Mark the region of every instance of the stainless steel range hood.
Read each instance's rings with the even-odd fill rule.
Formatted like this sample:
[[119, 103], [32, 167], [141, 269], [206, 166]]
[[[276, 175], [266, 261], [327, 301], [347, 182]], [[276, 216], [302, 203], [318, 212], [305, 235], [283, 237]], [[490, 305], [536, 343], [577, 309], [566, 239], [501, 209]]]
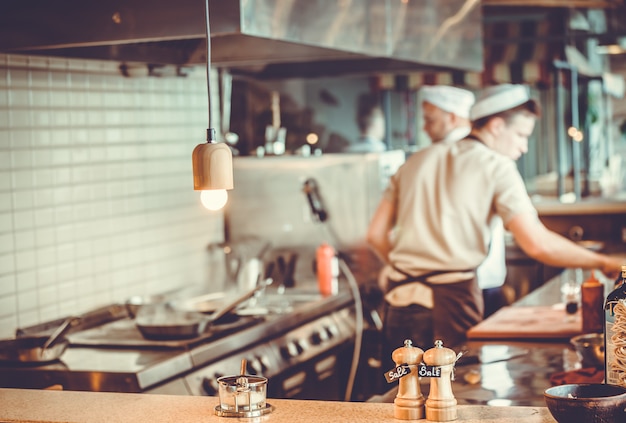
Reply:
[[[244, 73], [264, 78], [400, 71], [447, 69], [478, 71], [482, 70], [482, 42], [480, 2], [476, 0], [428, 0], [414, 1], [380, 0], [210, 0], [212, 63], [219, 67], [227, 67], [234, 73]], [[204, 0], [112, 0], [88, 3], [83, 0], [32, 0], [3, 2], [0, 8], [0, 52], [101, 59], [156, 64], [190, 65], [206, 63]]]

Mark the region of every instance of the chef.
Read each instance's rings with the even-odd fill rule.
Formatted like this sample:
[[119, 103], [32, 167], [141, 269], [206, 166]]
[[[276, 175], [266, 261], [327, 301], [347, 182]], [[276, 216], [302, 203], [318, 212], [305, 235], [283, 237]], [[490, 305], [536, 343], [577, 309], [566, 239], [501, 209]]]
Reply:
[[[443, 85], [428, 85], [421, 88], [419, 92], [421, 100], [423, 120], [423, 130], [430, 138], [433, 143], [450, 143], [458, 141], [466, 137], [471, 132], [470, 109], [475, 101], [475, 96], [471, 91], [455, 87]], [[488, 316], [507, 303], [507, 298], [501, 288], [506, 280], [506, 258], [504, 236], [504, 230], [501, 219], [495, 215], [491, 222], [491, 236], [488, 255], [477, 269], [478, 284], [482, 291], [485, 306], [484, 317]]]
[[366, 95], [362, 95], [358, 101], [356, 120], [360, 134], [357, 140], [343, 148], [342, 152], [347, 153], [359, 153], [382, 152], [388, 150], [384, 141], [386, 126], [385, 117], [383, 111], [375, 97]]
[[423, 130], [429, 137], [433, 143], [442, 142], [446, 143], [455, 142], [464, 138], [470, 133], [471, 125], [469, 118], [470, 107], [474, 104], [475, 98], [474, 94], [470, 91], [456, 87], [441, 85], [433, 85], [431, 86], [423, 86], [419, 91], [419, 95], [421, 99], [423, 122]]
[[554, 267], [576, 267], [601, 270], [607, 274], [616, 274], [622, 265], [618, 259], [590, 251], [547, 229], [539, 219], [514, 161], [527, 151], [528, 140], [541, 113], [541, 106], [530, 96], [527, 86], [505, 84], [485, 89], [471, 109], [472, 130], [466, 138], [454, 143], [437, 143], [411, 155], [392, 178], [368, 228], [367, 241], [386, 263], [384, 292], [387, 308], [383, 323], [383, 358], [409, 338], [419, 347], [430, 347], [437, 338], [450, 347], [461, 344], [466, 338], [466, 331], [483, 319], [483, 301], [476, 277], [476, 269], [486, 257], [491, 237], [491, 220], [498, 215], [524, 252], [532, 258]]

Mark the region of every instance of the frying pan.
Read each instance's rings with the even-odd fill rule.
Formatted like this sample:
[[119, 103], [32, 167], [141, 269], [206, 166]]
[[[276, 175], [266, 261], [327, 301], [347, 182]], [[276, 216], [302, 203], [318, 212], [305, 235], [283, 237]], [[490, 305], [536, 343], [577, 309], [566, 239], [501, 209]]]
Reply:
[[194, 338], [205, 332], [210, 325], [216, 323], [225, 319], [229, 313], [242, 303], [250, 298], [258, 291], [271, 284], [273, 280], [267, 277], [262, 283], [258, 283], [256, 287], [243, 294], [210, 315], [206, 315], [196, 312], [183, 311], [175, 308], [170, 304], [164, 304], [154, 309], [152, 313], [143, 313], [137, 316], [135, 322], [138, 329], [144, 338], [154, 340], [164, 340], [185, 339]]
[[8, 339], [0, 340], [0, 361], [19, 363], [44, 363], [54, 361], [60, 358], [70, 343], [63, 335], [74, 325], [78, 322], [78, 318], [71, 317], [66, 319], [51, 335], [41, 336], [25, 336], [12, 339]]

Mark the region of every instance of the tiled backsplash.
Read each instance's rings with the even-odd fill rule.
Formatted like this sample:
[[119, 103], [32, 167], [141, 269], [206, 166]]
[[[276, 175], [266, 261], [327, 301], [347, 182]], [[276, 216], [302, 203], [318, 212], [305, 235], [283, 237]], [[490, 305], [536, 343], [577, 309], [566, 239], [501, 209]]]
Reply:
[[223, 214], [203, 210], [192, 184], [191, 153], [196, 144], [203, 142], [207, 124], [207, 101], [206, 72], [200, 68], [183, 77], [123, 77], [116, 62], [76, 60], [10, 55], [0, 55], [0, 337], [11, 337], [16, 328], [82, 312], [136, 295], [151, 294], [190, 284], [209, 284], [207, 244], [223, 240]]

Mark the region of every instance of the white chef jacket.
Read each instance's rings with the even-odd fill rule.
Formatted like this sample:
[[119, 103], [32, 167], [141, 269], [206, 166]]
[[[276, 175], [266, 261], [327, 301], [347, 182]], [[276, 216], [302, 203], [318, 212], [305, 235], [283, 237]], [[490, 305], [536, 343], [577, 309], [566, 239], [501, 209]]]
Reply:
[[[390, 259], [395, 266], [407, 273], [417, 275], [429, 270], [444, 269], [452, 263], [456, 263], [459, 269], [477, 268], [483, 263], [494, 245], [494, 252], [500, 252], [500, 259], [493, 259], [501, 265], [499, 276], [483, 279], [481, 288], [499, 286], [504, 282], [505, 269], [503, 249], [504, 243], [502, 232], [496, 233], [503, 223], [494, 221], [496, 217], [508, 220], [519, 213], [536, 213], [514, 161], [490, 149], [477, 141], [467, 140], [460, 142], [438, 143], [411, 156], [392, 178], [390, 185], [384, 195], [393, 202], [400, 201], [397, 211], [398, 221]], [[415, 303], [432, 308], [432, 290], [422, 283], [410, 283], [396, 288], [386, 294], [386, 299], [391, 305], [404, 306]], [[437, 275], [427, 280], [431, 283], [449, 283], [465, 279], [469, 276], [461, 273]], [[381, 274], [381, 283], [386, 277], [395, 280], [405, 279], [403, 274], [391, 268], [386, 268]], [[454, 204], [461, 201], [466, 204], [465, 213], [458, 215]], [[422, 212], [416, 213], [411, 212], [413, 203], [426, 206]], [[491, 262], [487, 260], [487, 265], [480, 270], [482, 276], [489, 274], [488, 266]], [[496, 204], [484, 203], [484, 196], [494, 199]], [[483, 219], [487, 212], [490, 216], [487, 227]], [[451, 243], [460, 246], [452, 250], [446, 247]], [[491, 234], [495, 228], [496, 235]]]

